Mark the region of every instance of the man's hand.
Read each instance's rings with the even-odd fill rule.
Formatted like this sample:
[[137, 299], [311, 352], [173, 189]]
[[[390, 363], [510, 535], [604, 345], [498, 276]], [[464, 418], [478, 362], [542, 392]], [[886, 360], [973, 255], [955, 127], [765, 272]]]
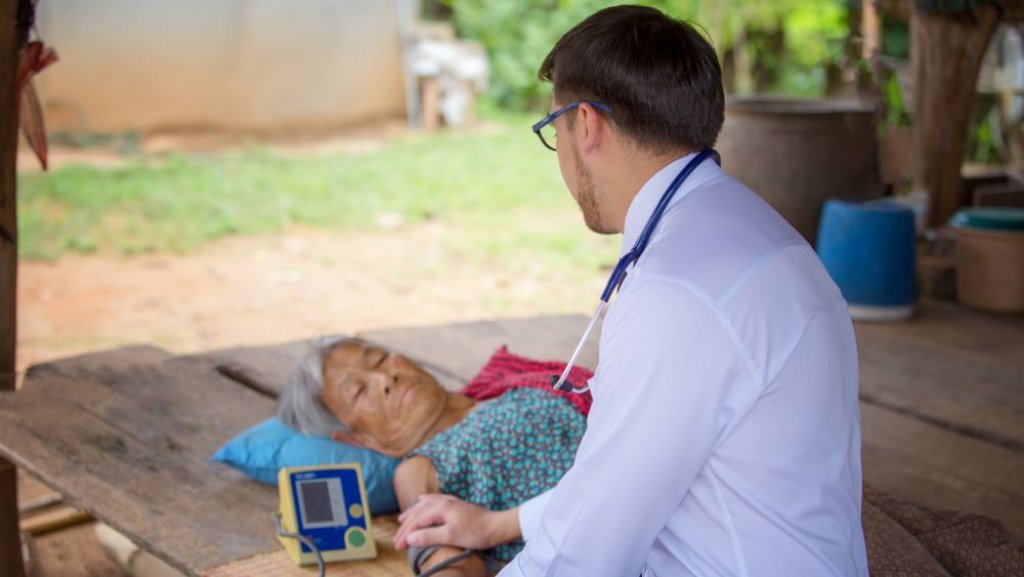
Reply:
[[484, 550], [521, 537], [517, 508], [501, 511], [490, 511], [452, 496], [437, 494], [425, 494], [399, 516], [400, 527], [395, 537], [395, 549], [402, 550], [411, 545], [421, 547], [432, 545], [448, 545], [476, 550]]

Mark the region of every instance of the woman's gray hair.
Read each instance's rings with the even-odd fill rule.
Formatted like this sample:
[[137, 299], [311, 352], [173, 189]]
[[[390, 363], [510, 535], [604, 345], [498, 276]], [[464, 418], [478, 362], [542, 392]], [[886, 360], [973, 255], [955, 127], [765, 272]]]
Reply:
[[329, 437], [336, 431], [351, 433], [350, 429], [322, 404], [320, 396], [323, 385], [323, 362], [328, 352], [341, 343], [353, 340], [343, 337], [322, 337], [311, 343], [312, 350], [304, 356], [294, 370], [279, 399], [278, 416], [286, 425], [295, 430], [308, 435]]

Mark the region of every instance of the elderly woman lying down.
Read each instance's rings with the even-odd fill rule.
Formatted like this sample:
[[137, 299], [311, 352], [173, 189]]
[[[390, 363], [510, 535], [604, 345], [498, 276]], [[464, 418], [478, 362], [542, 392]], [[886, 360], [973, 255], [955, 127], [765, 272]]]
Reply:
[[[278, 416], [294, 429], [307, 434], [325, 436], [404, 459], [395, 472], [393, 484], [401, 509], [406, 510], [419, 496], [443, 492], [487, 509], [515, 514], [514, 507], [554, 486], [570, 466], [585, 428], [585, 417], [567, 401], [543, 389], [515, 388], [483, 403], [444, 389], [435, 378], [407, 358], [358, 340], [342, 340], [323, 344], [300, 364], [282, 395]], [[494, 571], [498, 563], [509, 561], [523, 547], [520, 540], [480, 553], [473, 553], [432, 575], [485, 575]], [[463, 549], [442, 547], [409, 552], [414, 573], [426, 572], [466, 553]]]

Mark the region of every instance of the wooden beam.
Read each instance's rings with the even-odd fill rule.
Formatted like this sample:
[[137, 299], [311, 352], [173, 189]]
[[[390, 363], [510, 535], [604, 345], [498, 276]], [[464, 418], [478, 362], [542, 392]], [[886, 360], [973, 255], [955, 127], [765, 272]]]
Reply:
[[[17, 237], [16, 218], [16, 159], [18, 120], [18, 100], [15, 88], [15, 81], [19, 50], [22, 40], [16, 25], [18, 4], [17, 0], [0, 0], [0, 391], [15, 390], [15, 378]], [[17, 471], [13, 464], [0, 457], [0, 574], [16, 577], [24, 577], [25, 571], [22, 558], [17, 509]]]

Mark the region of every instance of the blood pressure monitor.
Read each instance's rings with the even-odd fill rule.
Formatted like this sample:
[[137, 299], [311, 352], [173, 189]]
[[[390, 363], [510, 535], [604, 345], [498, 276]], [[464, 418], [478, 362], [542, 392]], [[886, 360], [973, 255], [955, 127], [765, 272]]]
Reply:
[[[321, 554], [324, 562], [374, 558], [377, 554], [372, 532], [370, 514], [361, 467], [357, 462], [336, 465], [290, 468], [281, 469], [278, 476], [280, 503], [280, 527], [278, 537], [292, 561], [299, 565], [317, 564], [316, 552], [307, 543], [312, 542]], [[305, 538], [300, 540], [295, 533]]]

